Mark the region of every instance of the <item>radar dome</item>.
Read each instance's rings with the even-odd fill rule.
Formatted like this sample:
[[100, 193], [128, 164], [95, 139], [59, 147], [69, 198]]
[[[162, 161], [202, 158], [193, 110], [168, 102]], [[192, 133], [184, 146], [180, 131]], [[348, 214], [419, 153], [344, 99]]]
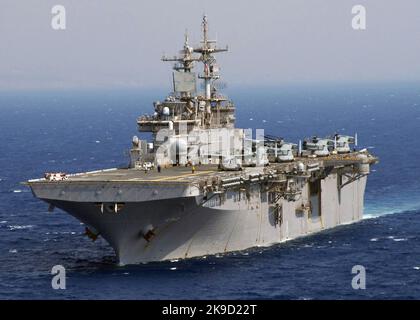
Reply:
[[133, 146], [139, 146], [139, 142], [140, 142], [138, 137], [137, 136], [133, 136], [132, 141]]
[[169, 116], [170, 115], [170, 111], [168, 107], [164, 107], [162, 111], [162, 114], [166, 116]]

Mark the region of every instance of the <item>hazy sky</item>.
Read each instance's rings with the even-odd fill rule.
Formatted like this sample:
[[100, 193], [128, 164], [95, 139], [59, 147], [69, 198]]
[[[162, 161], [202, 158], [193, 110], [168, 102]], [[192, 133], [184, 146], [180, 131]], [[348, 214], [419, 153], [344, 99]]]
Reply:
[[[210, 1], [192, 0], [167, 1], [117, 0], [0, 0], [0, 90], [38, 88], [145, 87], [170, 86], [170, 64], [161, 62], [160, 58], [164, 52], [171, 55], [181, 49], [185, 29], [189, 30], [191, 43], [199, 42], [202, 13], [207, 12], [211, 37], [219, 39], [219, 46], [229, 45], [230, 52], [217, 55], [223, 78], [230, 86], [249, 85], [282, 85], [290, 83], [311, 82], [420, 81], [420, 0], [278, 0], [242, 1], [214, 0]], [[367, 31], [354, 31], [351, 26], [352, 15], [351, 7], [361, 3], [367, 8]], [[51, 29], [51, 9], [56, 3], [66, 7], [67, 29], [62, 32]]]

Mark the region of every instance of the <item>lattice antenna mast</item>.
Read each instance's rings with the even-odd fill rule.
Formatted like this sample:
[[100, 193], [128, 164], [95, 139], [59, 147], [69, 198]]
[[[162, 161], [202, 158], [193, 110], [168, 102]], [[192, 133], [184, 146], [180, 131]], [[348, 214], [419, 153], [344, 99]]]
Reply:
[[213, 55], [215, 53], [228, 51], [228, 48], [222, 49], [218, 48], [214, 45], [217, 41], [208, 39], [208, 25], [207, 16], [203, 15], [202, 26], [203, 38], [201, 42], [202, 43], [201, 47], [195, 48], [193, 51], [201, 54], [200, 61], [204, 63], [204, 68], [203, 73], [199, 75], [199, 79], [204, 79], [205, 93], [206, 100], [211, 98], [211, 80], [219, 79], [218, 68], [216, 64], [216, 60]]
[[173, 67], [173, 69], [178, 71], [181, 70], [185, 72], [191, 72], [194, 66], [194, 62], [196, 61], [200, 61], [200, 57], [197, 57], [193, 55], [194, 49], [190, 46], [189, 45], [189, 39], [187, 29], [184, 36], [184, 46], [183, 50], [180, 50], [180, 55], [178, 56], [168, 57], [164, 55], [161, 59], [163, 61], [167, 61], [176, 62]]

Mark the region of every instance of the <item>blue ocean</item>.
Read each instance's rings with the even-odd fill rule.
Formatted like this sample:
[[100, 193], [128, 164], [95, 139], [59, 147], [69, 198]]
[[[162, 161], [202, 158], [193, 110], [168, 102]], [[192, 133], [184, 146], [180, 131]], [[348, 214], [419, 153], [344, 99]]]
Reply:
[[[420, 84], [384, 84], [371, 85], [328, 85], [257, 88], [228, 88], [229, 96], [237, 106], [237, 127], [262, 128], [267, 132], [294, 142], [313, 135], [323, 136], [337, 132], [352, 135], [357, 132], [360, 147], [366, 147], [380, 159], [369, 177], [365, 198], [365, 220], [267, 248], [258, 248], [224, 255], [173, 262], [152, 263], [129, 266], [118, 266], [113, 251], [102, 238], [94, 242], [84, 235], [84, 227], [74, 218], [59, 210], [49, 213], [47, 204], [36, 199], [22, 181], [43, 176], [48, 171], [79, 172], [126, 165], [128, 158], [127, 152], [133, 135], [137, 134], [136, 119], [140, 114], [153, 112], [152, 101], [164, 99], [167, 90], [121, 90], [0, 92], [0, 299], [393, 299], [420, 299]], [[67, 270], [66, 290], [53, 290], [51, 284], [51, 267], [62, 264]], [[355, 264], [366, 267], [366, 290], [352, 289], [352, 268]]]

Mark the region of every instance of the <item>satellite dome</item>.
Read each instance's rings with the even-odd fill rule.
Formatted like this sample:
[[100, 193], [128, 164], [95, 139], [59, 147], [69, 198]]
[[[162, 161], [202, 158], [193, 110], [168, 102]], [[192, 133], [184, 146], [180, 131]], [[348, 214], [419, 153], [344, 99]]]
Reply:
[[140, 142], [138, 137], [137, 136], [133, 136], [132, 140], [132, 144], [135, 146], [139, 146], [139, 142]]
[[166, 116], [169, 116], [170, 115], [170, 111], [168, 107], [164, 107], [162, 111], [162, 114]]

